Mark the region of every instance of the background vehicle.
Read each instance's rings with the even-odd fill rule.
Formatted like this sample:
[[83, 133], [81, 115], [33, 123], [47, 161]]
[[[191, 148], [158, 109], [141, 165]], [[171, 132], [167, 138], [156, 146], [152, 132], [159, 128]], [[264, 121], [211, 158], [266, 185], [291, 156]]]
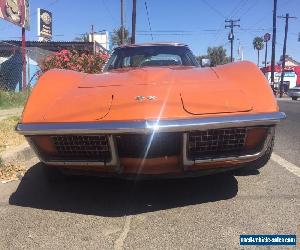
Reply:
[[300, 87], [295, 87], [293, 88], [292, 88], [287, 91], [287, 95], [293, 99], [291, 100], [297, 100], [300, 96]]

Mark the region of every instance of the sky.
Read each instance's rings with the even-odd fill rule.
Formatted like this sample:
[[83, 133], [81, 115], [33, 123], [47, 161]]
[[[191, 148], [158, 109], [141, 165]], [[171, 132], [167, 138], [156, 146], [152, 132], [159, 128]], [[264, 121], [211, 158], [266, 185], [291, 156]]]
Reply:
[[[188, 44], [195, 55], [205, 55], [209, 46], [224, 46], [230, 56], [230, 44], [228, 40], [229, 29], [225, 29], [225, 19], [240, 19], [240, 28], [235, 27], [234, 57], [238, 57], [238, 46], [242, 48], [245, 60], [257, 62], [257, 53], [253, 48], [252, 42], [255, 36], [262, 36], [267, 32], [272, 33], [272, 22], [273, 0], [146, 0], [137, 0], [137, 30], [136, 43], [156, 41], [163, 42], [179, 42]], [[91, 24], [95, 26], [95, 31], [106, 30], [111, 32], [120, 26], [120, 0], [88, 0], [84, 1], [74, 0], [30, 0], [31, 21], [30, 19], [31, 30], [26, 32], [27, 40], [37, 40], [37, 8], [43, 8], [53, 12], [53, 41], [70, 41], [84, 33], [91, 31]], [[300, 0], [278, 0], [278, 15], [284, 15], [288, 13], [299, 18], [290, 20], [287, 47], [287, 54], [300, 62], [300, 42], [298, 42], [298, 34], [300, 30]], [[20, 28], [0, 19], [0, 40], [16, 40], [20, 39], [21, 32]], [[278, 61], [282, 52], [284, 37], [284, 30], [285, 20], [277, 18], [276, 60]], [[131, 26], [132, 0], [125, 0], [125, 26], [130, 32]], [[270, 61], [271, 41], [268, 46], [268, 61]], [[261, 53], [261, 61], [264, 61], [264, 49]], [[148, 17], [146, 11], [145, 2], [148, 8]], [[150, 26], [152, 31], [153, 41], [151, 35]]]

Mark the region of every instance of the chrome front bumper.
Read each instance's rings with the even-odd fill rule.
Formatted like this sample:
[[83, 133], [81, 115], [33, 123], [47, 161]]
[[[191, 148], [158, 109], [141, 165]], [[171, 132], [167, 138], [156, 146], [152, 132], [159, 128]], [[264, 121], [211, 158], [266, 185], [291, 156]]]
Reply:
[[[186, 166], [216, 162], [221, 162], [228, 161], [232, 162], [247, 161], [252, 161], [258, 158], [264, 154], [271, 142], [274, 132], [274, 127], [271, 128], [261, 151], [251, 155], [244, 155], [232, 157], [207, 159], [192, 161], [187, 158], [187, 131], [202, 130], [235, 127], [266, 126], [275, 126], [280, 120], [285, 119], [286, 115], [280, 111], [275, 113], [271, 113], [252, 115], [246, 115], [219, 117], [204, 118], [180, 120], [142, 121], [124, 122], [67, 123], [33, 124], [17, 124], [16, 131], [21, 134], [27, 136], [29, 142], [42, 161], [49, 165], [91, 166], [111, 166], [115, 168], [116, 172], [123, 173], [121, 168], [113, 136], [114, 134], [131, 133], [148, 133], [152, 134], [160, 132], [183, 132], [183, 156], [182, 163], [184, 170]], [[49, 161], [45, 159], [40, 155], [38, 150], [32, 142], [29, 136], [36, 135], [56, 135], [58, 134], [105, 134], [109, 135], [109, 141], [112, 152], [112, 160], [106, 163], [102, 162], [89, 162], [67, 161], [62, 162], [58, 161]]]
[[281, 120], [287, 118], [284, 112], [275, 112], [273, 113], [267, 113], [251, 115], [241, 115], [217, 117], [187, 119], [165, 120], [158, 120], [132, 121], [110, 122], [88, 122], [66, 123], [35, 123], [25, 124], [19, 123], [16, 128], [17, 132], [23, 135], [46, 135], [69, 134], [111, 134], [134, 133], [172, 132], [184, 132], [194, 130], [203, 130], [223, 128], [236, 127], [256, 126], [263, 125], [275, 125]]

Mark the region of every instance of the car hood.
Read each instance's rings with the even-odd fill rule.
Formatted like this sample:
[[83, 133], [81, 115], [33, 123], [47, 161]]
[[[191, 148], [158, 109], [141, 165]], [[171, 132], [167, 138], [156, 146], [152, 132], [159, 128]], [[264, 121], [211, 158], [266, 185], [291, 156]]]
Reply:
[[87, 75], [80, 80], [75, 86], [66, 93], [55, 98], [48, 107], [43, 116], [44, 121], [51, 122], [74, 122], [118, 120], [166, 119], [183, 118], [202, 115], [239, 112], [247, 112], [251, 110], [252, 106], [245, 93], [238, 88], [232, 82], [221, 79], [215, 71], [209, 68], [202, 69], [191, 67], [180, 67], [167, 67], [127, 69], [116, 70], [98, 75]]

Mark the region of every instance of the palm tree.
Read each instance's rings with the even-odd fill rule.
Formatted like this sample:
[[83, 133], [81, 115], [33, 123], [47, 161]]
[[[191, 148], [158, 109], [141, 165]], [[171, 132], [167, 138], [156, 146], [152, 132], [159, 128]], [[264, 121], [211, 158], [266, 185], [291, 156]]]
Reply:
[[258, 59], [257, 64], [259, 67], [259, 55], [260, 49], [261, 51], [264, 47], [264, 42], [263, 38], [259, 37], [255, 37], [253, 41], [253, 46], [255, 50], [256, 48], [258, 55]]
[[[121, 38], [122, 32], [121, 27], [117, 29], [114, 29], [111, 39], [112, 41], [112, 45], [115, 46], [120, 46], [121, 44]], [[131, 37], [130, 36], [129, 32], [125, 27], [124, 29], [124, 43], [126, 44], [130, 44]]]

